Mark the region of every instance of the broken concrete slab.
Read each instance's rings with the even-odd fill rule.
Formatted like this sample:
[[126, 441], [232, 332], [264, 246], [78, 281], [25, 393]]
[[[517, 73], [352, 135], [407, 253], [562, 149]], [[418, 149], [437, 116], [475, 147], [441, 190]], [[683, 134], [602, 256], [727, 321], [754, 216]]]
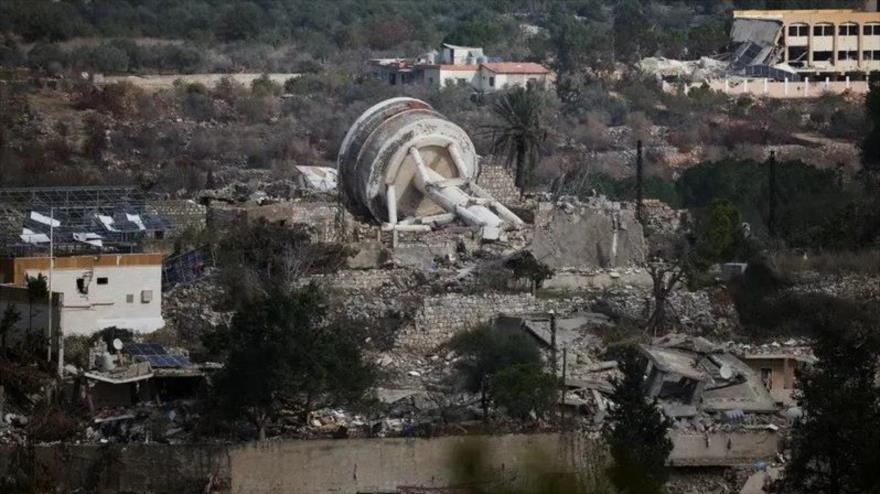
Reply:
[[614, 203], [600, 198], [590, 203], [568, 201], [540, 206], [534, 236], [528, 250], [540, 261], [555, 269], [571, 268], [576, 269], [594, 269], [638, 265], [644, 262], [647, 248], [642, 227], [636, 219], [634, 210], [623, 208], [620, 203]]

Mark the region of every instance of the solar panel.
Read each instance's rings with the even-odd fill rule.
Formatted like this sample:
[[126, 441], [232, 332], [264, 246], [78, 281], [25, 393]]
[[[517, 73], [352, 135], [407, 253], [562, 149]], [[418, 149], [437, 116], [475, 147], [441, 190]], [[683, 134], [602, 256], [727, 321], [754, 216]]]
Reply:
[[153, 368], [171, 368], [186, 367], [193, 366], [188, 357], [170, 354], [159, 344], [151, 343], [130, 343], [125, 347], [125, 351], [131, 355], [141, 357], [148, 361]]

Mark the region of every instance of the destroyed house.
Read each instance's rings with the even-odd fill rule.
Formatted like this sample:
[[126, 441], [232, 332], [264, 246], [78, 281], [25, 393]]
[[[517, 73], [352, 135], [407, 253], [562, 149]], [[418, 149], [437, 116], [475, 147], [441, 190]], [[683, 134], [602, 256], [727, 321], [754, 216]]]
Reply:
[[826, 77], [834, 79], [849, 75], [860, 79], [872, 71], [880, 70], [880, 12], [875, 1], [866, 1], [863, 9], [762, 10], [736, 10], [733, 14], [734, 19], [731, 34], [732, 50], [731, 69], [755, 76], [794, 80], [807, 77]]
[[757, 373], [731, 353], [720, 350], [701, 338], [660, 340], [651, 345], [640, 345], [640, 351], [647, 358], [648, 396], [658, 398], [670, 416], [683, 416], [694, 415], [699, 410], [710, 412], [741, 411], [745, 413], [772, 413], [778, 409]]

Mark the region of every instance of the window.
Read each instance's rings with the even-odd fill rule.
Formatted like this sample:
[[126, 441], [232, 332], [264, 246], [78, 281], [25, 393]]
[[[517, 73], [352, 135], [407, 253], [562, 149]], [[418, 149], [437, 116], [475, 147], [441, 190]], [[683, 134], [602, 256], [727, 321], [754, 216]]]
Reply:
[[788, 32], [790, 37], [807, 37], [809, 34], [809, 26], [805, 24], [796, 24], [789, 26]]
[[814, 26], [814, 36], [823, 37], [830, 36], [834, 36], [834, 29], [833, 25], [829, 24], [820, 24]]
[[863, 26], [863, 35], [880, 35], [880, 24], [867, 24]]
[[134, 301], [134, 294], [127, 294], [126, 297], [126, 303], [133, 303]]
[[489, 86], [494, 88], [495, 86], [495, 78], [494, 76], [490, 76], [489, 79]]
[[813, 54], [813, 62], [828, 62], [832, 61], [833, 57], [833, 51], [814, 51]]
[[78, 278], [77, 277], [76, 282], [77, 291], [82, 294], [87, 294], [88, 292], [88, 286], [87, 286], [84, 278]]
[[838, 51], [838, 61], [858, 61], [858, 51]]
[[153, 297], [153, 295], [152, 290], [145, 290], [141, 291], [141, 302], [145, 304], [151, 302]]
[[97, 280], [97, 284], [100, 285], [107, 285], [109, 280], [108, 279], [107, 277], [98, 277]]
[[880, 60], [880, 50], [867, 50], [863, 52], [864, 61], [865, 60], [875, 61]]
[[843, 24], [839, 26], [838, 31], [839, 36], [858, 36], [858, 25], [854, 23], [846, 23], [848, 24]]
[[807, 51], [806, 47], [800, 46], [793, 46], [788, 48], [788, 57], [789, 63], [795, 63], [806, 59]]

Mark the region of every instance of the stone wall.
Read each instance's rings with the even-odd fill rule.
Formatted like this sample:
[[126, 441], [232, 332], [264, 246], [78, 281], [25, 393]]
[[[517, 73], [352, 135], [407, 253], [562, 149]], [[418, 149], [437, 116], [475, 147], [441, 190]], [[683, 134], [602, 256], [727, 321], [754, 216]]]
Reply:
[[514, 178], [511, 174], [502, 164], [486, 161], [481, 162], [481, 171], [476, 183], [503, 204], [507, 205], [519, 203], [520, 198], [520, 194], [515, 184]]
[[207, 207], [190, 200], [157, 200], [150, 203], [159, 215], [169, 220], [172, 224], [175, 232], [181, 232], [188, 229], [197, 230], [204, 229], [206, 225]]
[[226, 228], [239, 221], [255, 221], [261, 218], [271, 222], [283, 222], [290, 225], [303, 224], [308, 226], [312, 234], [312, 240], [316, 242], [354, 242], [375, 239], [377, 230], [375, 226], [360, 222], [339, 204], [335, 202], [310, 200], [312, 201], [295, 201], [272, 204], [239, 206], [227, 205], [212, 205], [208, 211], [208, 225], [213, 228]]
[[341, 270], [335, 273], [326, 275], [313, 275], [303, 280], [302, 284], [313, 282], [332, 292], [347, 294], [358, 293], [376, 293], [380, 289], [387, 286], [397, 286], [405, 284], [413, 275], [411, 271], [406, 269], [372, 269], [370, 270]]
[[499, 313], [514, 314], [548, 311], [552, 309], [564, 313], [575, 309], [585, 303], [580, 299], [559, 300], [555, 299], [541, 300], [528, 293], [488, 293], [477, 295], [468, 295], [453, 293], [426, 297], [415, 315], [412, 325], [405, 328], [398, 334], [397, 345], [409, 350], [428, 353], [438, 346], [446, 343], [458, 333], [472, 328], [480, 324], [491, 322]]

